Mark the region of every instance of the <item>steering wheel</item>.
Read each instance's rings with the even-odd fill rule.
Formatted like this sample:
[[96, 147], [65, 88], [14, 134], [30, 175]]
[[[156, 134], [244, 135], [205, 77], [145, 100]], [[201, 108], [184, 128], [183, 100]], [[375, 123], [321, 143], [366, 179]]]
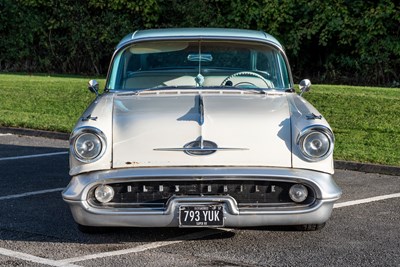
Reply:
[[[266, 84], [268, 88], [272, 88], [270, 86], [270, 81], [269, 81], [259, 74], [254, 72], [248, 71], [242, 71], [233, 74], [229, 76], [222, 81], [221, 86], [225, 86], [228, 81], [235, 77], [246, 76], [252, 76], [260, 79]], [[255, 85], [249, 82], [240, 82], [232, 86], [236, 86], [241, 84], [246, 83], [253, 85]]]

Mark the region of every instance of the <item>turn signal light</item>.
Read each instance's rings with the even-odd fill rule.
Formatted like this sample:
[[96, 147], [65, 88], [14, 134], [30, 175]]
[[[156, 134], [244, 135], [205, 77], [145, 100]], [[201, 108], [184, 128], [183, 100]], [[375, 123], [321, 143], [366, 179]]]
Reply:
[[289, 195], [292, 200], [297, 203], [303, 202], [307, 198], [308, 194], [308, 190], [307, 189], [304, 185], [300, 184], [295, 184], [290, 188], [289, 193]]
[[96, 200], [97, 200], [102, 203], [106, 203], [111, 201], [113, 199], [114, 195], [114, 189], [110, 186], [106, 185], [102, 185], [97, 187], [94, 193]]

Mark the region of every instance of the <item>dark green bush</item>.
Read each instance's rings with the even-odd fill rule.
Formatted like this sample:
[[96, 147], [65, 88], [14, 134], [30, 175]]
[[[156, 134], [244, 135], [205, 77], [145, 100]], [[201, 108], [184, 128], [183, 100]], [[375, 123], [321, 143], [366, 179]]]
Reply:
[[0, 0], [0, 71], [12, 71], [104, 75], [107, 71], [109, 61], [114, 47], [123, 36], [138, 29], [170, 27], [218, 27], [243, 28], [263, 30], [276, 36], [284, 45], [289, 56], [296, 81], [305, 77], [312, 78], [314, 82], [379, 85], [400, 85], [400, 7], [397, 0], [343, 0], [327, 1], [305, 0], [166, 0], [138, 0], [134, 1], [120, 0], [63, 0]]

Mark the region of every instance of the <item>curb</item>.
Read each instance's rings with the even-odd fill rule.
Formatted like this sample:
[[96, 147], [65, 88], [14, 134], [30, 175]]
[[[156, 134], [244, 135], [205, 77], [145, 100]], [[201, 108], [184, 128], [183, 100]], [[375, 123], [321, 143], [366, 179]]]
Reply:
[[[334, 160], [334, 168], [337, 169], [355, 171], [369, 173], [376, 173], [389, 175], [400, 176], [400, 167], [394, 166], [383, 165], [364, 163], [353, 162], [338, 160]], [[23, 128], [5, 127], [0, 127], [0, 133], [11, 133], [11, 134], [28, 136], [41, 137], [53, 139], [68, 140], [70, 135], [67, 133], [56, 132], [50, 131], [36, 130]]]
[[16, 135], [20, 135], [38, 137], [42, 137], [52, 139], [69, 140], [69, 138], [70, 134], [66, 133], [49, 131], [37, 130], [30, 129], [24, 128], [3, 127], [0, 127], [0, 133], [4, 134], [8, 133]]
[[338, 160], [334, 160], [334, 168], [337, 169], [356, 171], [360, 172], [371, 173], [387, 174], [388, 175], [400, 176], [400, 167], [394, 166], [382, 165], [365, 163], [351, 162]]

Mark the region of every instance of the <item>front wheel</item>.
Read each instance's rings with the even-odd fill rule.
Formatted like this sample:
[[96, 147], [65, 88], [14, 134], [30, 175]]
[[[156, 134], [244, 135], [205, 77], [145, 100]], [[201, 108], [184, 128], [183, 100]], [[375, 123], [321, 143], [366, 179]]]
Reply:
[[323, 224], [309, 224], [301, 225], [297, 225], [296, 228], [298, 231], [317, 231], [323, 229], [325, 227], [326, 223], [321, 223]]

